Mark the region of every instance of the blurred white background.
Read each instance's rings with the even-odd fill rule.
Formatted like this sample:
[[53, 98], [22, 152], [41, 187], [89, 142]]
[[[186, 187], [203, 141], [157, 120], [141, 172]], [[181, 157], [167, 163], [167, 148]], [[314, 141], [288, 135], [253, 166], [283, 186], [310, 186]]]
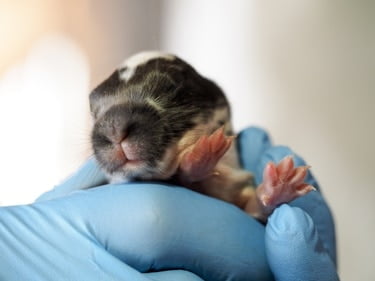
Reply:
[[375, 280], [375, 244], [372, 239], [375, 233], [375, 196], [373, 175], [375, 152], [374, 108], [375, 104], [375, 1], [286, 0], [282, 1], [224, 0], [137, 0], [80, 1], [46, 0], [0, 0], [0, 125], [1, 131], [0, 146], [2, 183], [0, 187], [0, 204], [5, 205], [30, 203], [41, 193], [51, 188], [71, 172], [91, 154], [89, 143], [90, 119], [87, 99], [90, 90], [112, 72], [124, 58], [140, 50], [159, 49], [175, 53], [188, 61], [203, 74], [215, 80], [226, 92], [232, 104], [234, 124], [237, 131], [249, 125], [262, 126], [270, 132], [275, 143], [288, 145], [306, 159], [320, 183], [334, 213], [337, 229], [340, 277], [344, 280]]

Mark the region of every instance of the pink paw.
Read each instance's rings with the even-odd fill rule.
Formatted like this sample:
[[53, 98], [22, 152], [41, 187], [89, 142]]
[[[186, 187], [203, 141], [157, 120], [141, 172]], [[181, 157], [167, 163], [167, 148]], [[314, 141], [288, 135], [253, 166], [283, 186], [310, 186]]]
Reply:
[[309, 166], [294, 167], [294, 162], [291, 156], [286, 156], [280, 163], [276, 165], [272, 162], [268, 163], [265, 168], [263, 174], [263, 182], [257, 189], [257, 193], [260, 200], [264, 206], [274, 208], [283, 203], [286, 203], [306, 194], [316, 188], [304, 182]]
[[194, 145], [192, 149], [184, 154], [181, 160], [179, 170], [181, 178], [185, 180], [185, 181], [194, 182], [200, 181], [214, 174], [214, 169], [219, 161], [228, 150], [233, 142], [234, 137], [224, 135], [224, 127], [217, 129], [212, 135], [206, 136], [208, 135], [201, 136], [198, 140]]

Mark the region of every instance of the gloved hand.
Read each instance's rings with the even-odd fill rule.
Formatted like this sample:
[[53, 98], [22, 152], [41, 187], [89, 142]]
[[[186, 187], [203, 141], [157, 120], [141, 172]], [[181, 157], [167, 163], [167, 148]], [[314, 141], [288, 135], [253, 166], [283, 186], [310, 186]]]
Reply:
[[[92, 158], [74, 175], [62, 184], [40, 197], [36, 203], [25, 206], [4, 207], [0, 209], [0, 280], [146, 280], [174, 281], [223, 280], [273, 280], [273, 273], [277, 280], [338, 280], [335, 270], [335, 246], [333, 225], [329, 210], [319, 192], [314, 192], [291, 203], [295, 208], [284, 205], [274, 211], [266, 227], [261, 224], [231, 204], [193, 192], [188, 189], [154, 183], [135, 183], [119, 185], [108, 185], [81, 191], [77, 191], [102, 184], [105, 179]], [[272, 147], [267, 136], [262, 130], [251, 128], [239, 135], [239, 143], [244, 167], [254, 172], [257, 180], [261, 180], [262, 168], [268, 160], [277, 160], [292, 152], [282, 147]], [[307, 181], [317, 186], [310, 174]]]
[[[284, 281], [291, 280], [339, 280], [336, 270], [336, 247], [334, 223], [330, 210], [322, 195], [318, 184], [310, 171], [304, 181], [314, 186], [317, 190], [277, 208], [269, 218], [266, 226], [265, 237], [265, 244], [268, 261], [276, 280]], [[262, 181], [263, 170], [268, 161], [278, 162], [288, 155], [292, 155], [296, 166], [302, 166], [306, 165], [305, 161], [286, 146], [272, 146], [269, 137], [266, 132], [258, 128], [249, 128], [241, 133], [239, 137], [239, 145], [241, 160], [244, 168], [253, 172], [257, 183]]]

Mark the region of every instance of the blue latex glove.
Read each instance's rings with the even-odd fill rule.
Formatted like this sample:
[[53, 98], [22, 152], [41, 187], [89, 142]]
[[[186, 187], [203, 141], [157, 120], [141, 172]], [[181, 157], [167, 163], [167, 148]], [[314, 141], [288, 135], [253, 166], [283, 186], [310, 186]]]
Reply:
[[[265, 227], [233, 205], [182, 188], [157, 184], [136, 183], [121, 185], [108, 185], [81, 191], [75, 191], [103, 184], [105, 179], [92, 158], [74, 175], [62, 184], [40, 197], [36, 203], [25, 206], [4, 207], [0, 209], [0, 280], [146, 280], [172, 281], [267, 280], [326, 280], [338, 280], [335, 268], [335, 245], [333, 224], [329, 210], [319, 192], [314, 192], [291, 203], [294, 207], [284, 205], [276, 210]], [[261, 129], [249, 128], [239, 135], [239, 143], [244, 167], [254, 172], [257, 180], [261, 180], [262, 168], [269, 159], [276, 161], [292, 152], [282, 147], [272, 147], [268, 137]], [[308, 181], [316, 186], [313, 178], [309, 175]]]

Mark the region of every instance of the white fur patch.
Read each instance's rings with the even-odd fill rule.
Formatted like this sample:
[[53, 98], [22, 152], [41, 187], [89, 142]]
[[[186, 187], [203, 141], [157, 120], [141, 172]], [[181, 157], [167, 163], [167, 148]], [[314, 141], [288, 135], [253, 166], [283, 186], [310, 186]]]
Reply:
[[[144, 64], [149, 61], [153, 59], [159, 58], [163, 58], [168, 60], [172, 60], [175, 59], [175, 56], [165, 53], [157, 51], [143, 51], [145, 52], [138, 53], [125, 60], [121, 65], [119, 69], [120, 71], [120, 79], [127, 81], [133, 76], [135, 71], [138, 66]], [[125, 69], [122, 72], [121, 69]]]

